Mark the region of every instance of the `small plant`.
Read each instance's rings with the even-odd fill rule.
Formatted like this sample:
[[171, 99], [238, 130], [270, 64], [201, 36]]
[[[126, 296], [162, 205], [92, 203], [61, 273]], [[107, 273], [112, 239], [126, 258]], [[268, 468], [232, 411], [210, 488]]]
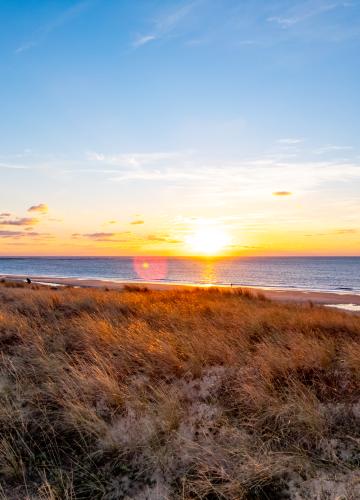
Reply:
[[2, 281], [0, 291], [0, 498], [78, 499], [127, 498], [155, 498], [160, 500], [280, 498], [359, 498], [359, 449], [360, 317], [320, 307], [272, 302], [253, 289], [204, 289], [156, 291], [135, 285], [126, 285], [123, 291], [61, 287], [56, 291], [45, 287]]
[[145, 286], [132, 285], [126, 284], [125, 286], [124, 284], [123, 290], [127, 292], [142, 292], [140, 293], [148, 292], [149, 290], [149, 288]]

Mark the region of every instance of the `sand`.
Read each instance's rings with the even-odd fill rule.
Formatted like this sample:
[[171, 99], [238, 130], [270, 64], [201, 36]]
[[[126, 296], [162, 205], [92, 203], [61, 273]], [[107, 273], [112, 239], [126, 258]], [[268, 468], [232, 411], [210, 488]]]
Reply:
[[[315, 291], [293, 290], [274, 289], [258, 287], [240, 286], [232, 286], [231, 288], [246, 288], [261, 292], [269, 299], [284, 302], [295, 302], [302, 303], [311, 302], [318, 304], [341, 307], [356, 312], [360, 303], [360, 294], [324, 292]], [[178, 284], [174, 283], [142, 282], [104, 280], [98, 279], [64, 278], [43, 277], [30, 276], [32, 282], [35, 283], [50, 286], [60, 285], [63, 286], [71, 286], [89, 288], [96, 288], [123, 289], [125, 285], [134, 285], [160, 290], [198, 288], [209, 288], [213, 285]], [[9, 280], [21, 281], [25, 280], [29, 276], [19, 275], [2, 275], [1, 278]], [[222, 285], [221, 288], [229, 288], [231, 287]], [[354, 306], [349, 308], [349, 305]]]

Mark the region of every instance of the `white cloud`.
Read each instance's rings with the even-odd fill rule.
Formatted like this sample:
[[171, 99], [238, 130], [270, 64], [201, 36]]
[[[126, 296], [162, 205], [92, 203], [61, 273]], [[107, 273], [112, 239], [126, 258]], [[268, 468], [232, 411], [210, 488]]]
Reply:
[[328, 145], [325, 146], [320, 148], [319, 148], [314, 151], [315, 154], [324, 154], [334, 152], [350, 151], [353, 150], [353, 147], [351, 146]]
[[33, 39], [25, 42], [16, 48], [14, 52], [15, 54], [19, 54], [24, 52], [38, 45], [46, 39], [48, 35], [58, 28], [69, 22], [73, 19], [77, 17], [89, 7], [93, 0], [88, 0], [79, 2], [72, 6], [62, 11], [54, 20], [43, 26], [39, 28], [35, 34]]
[[280, 25], [284, 29], [289, 28], [308, 19], [315, 17], [324, 13], [329, 12], [338, 8], [343, 8], [351, 6], [350, 3], [342, 1], [322, 2], [322, 1], [307, 0], [293, 7], [283, 14], [278, 16], [272, 16], [268, 18], [268, 22], [274, 22]]
[[135, 49], [145, 45], [150, 42], [172, 35], [176, 29], [178, 29], [182, 22], [186, 20], [195, 7], [201, 4], [203, 0], [192, 0], [172, 10], [169, 10], [158, 16], [156, 20], [152, 24], [151, 28], [148, 33], [140, 35], [133, 41], [132, 45]]
[[277, 141], [279, 144], [290, 145], [294, 145], [302, 143], [306, 140], [302, 138], [282, 138], [284, 139], [280, 139]]
[[23, 165], [9, 163], [6, 163], [0, 162], [0, 168], [11, 169], [27, 169], [30, 167]]
[[39, 43], [35, 41], [30, 41], [28, 42], [27, 42], [15, 49], [15, 54], [19, 54], [20, 53], [28, 50], [34, 47]]
[[99, 162], [120, 167], [139, 167], [147, 165], [152, 165], [162, 163], [171, 160], [173, 161], [181, 157], [183, 157], [188, 153], [184, 152], [160, 152], [138, 153], [127, 153], [111, 155], [95, 152], [88, 152], [87, 155], [88, 160]]
[[149, 43], [156, 40], [157, 38], [157, 36], [153, 35], [142, 35], [144, 36], [139, 36], [133, 43], [133, 47], [136, 48], [140, 47]]

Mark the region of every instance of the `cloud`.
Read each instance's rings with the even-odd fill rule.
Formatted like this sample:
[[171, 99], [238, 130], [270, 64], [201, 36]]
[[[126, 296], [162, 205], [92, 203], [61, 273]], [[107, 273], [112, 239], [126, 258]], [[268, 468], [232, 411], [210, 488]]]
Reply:
[[2, 212], [4, 213], [0, 213], [0, 217], [2, 218], [3, 217], [10, 217], [11, 215], [11, 213], [7, 212]]
[[138, 167], [157, 164], [161, 162], [172, 160], [184, 156], [184, 153], [178, 152], [160, 152], [138, 153], [130, 153], [111, 155], [95, 152], [87, 152], [87, 158], [91, 161], [100, 162], [121, 167]]
[[28, 41], [30, 42], [26, 42], [15, 49], [15, 54], [19, 54], [32, 48], [38, 45], [38, 42], [36, 41]]
[[38, 219], [34, 218], [19, 218], [11, 220], [7, 219], [3, 220], [5, 219], [0, 220], [0, 225], [22, 226], [31, 226], [36, 225], [39, 221]]
[[133, 45], [134, 48], [137, 48], [147, 44], [157, 39], [157, 36], [153, 35], [143, 35], [145, 36], [140, 36], [134, 40]]
[[273, 22], [281, 26], [281, 28], [286, 29], [291, 27], [297, 24], [325, 13], [335, 10], [335, 9], [348, 7], [351, 5], [347, 2], [341, 1], [331, 1], [333, 2], [326, 1], [314, 2], [314, 0], [308, 0], [296, 5], [283, 14], [276, 16], [272, 16], [268, 18], [268, 22]]
[[279, 144], [290, 145], [294, 145], [302, 143], [306, 140], [302, 138], [282, 138], [284, 139], [280, 139], [277, 141]]
[[140, 225], [144, 224], [144, 221], [142, 220], [135, 220], [130, 223], [132, 225]]
[[277, 192], [273, 192], [273, 196], [281, 197], [290, 196], [292, 195], [292, 192], [288, 191], [275, 191]]
[[[250, 197], [250, 193], [263, 199], [270, 192], [286, 191], [292, 193], [295, 189], [297, 193], [309, 192], [318, 187], [338, 183], [355, 183], [360, 179], [360, 164], [357, 160], [351, 161], [336, 160], [328, 161], [317, 161], [298, 158], [298, 153], [291, 158], [286, 158], [280, 153], [232, 160], [210, 158], [194, 155], [185, 161], [168, 162], [155, 168], [149, 165], [139, 168], [124, 168], [116, 175], [109, 177], [110, 181], [125, 183], [137, 181], [151, 183], [161, 182], [166, 184], [178, 195], [181, 190], [188, 201], [190, 197], [197, 206], [206, 203], [213, 206], [217, 203], [225, 203], [225, 199], [242, 196], [246, 198]], [[289, 188], [285, 190], [276, 189], [277, 185], [285, 185]]]
[[359, 231], [356, 229], [352, 228], [349, 228], [345, 229], [339, 229], [335, 231], [335, 234], [343, 235], [346, 234], [355, 234]]
[[0, 162], [0, 168], [11, 169], [15, 169], [15, 170], [19, 169], [21, 170], [30, 168], [28, 166], [15, 164]]
[[205, 169], [203, 172], [197, 171], [185, 171], [180, 169], [174, 168], [167, 168], [169, 169], [162, 170], [158, 169], [154, 170], [149, 170], [127, 171], [120, 174], [112, 178], [112, 180], [121, 182], [129, 180], [150, 181], [174, 181], [178, 180], [191, 181], [201, 180], [205, 175]]
[[105, 232], [83, 233], [73, 233], [72, 236], [73, 239], [79, 239], [90, 240], [95, 242], [120, 243], [135, 243], [139, 244], [148, 242], [149, 243], [162, 243], [177, 244], [182, 243], [182, 241], [174, 238], [167, 233], [162, 232], [150, 234], [144, 237], [143, 236], [139, 236], [129, 231], [125, 231], [121, 232]]
[[303, 236], [310, 237], [318, 236], [323, 237], [327, 236], [340, 235], [357, 234], [360, 230], [353, 228], [347, 228], [343, 229], [339, 229], [333, 230], [329, 232], [319, 232], [310, 234], [306, 234]]
[[29, 40], [18, 46], [15, 50], [15, 54], [20, 54], [28, 50], [37, 46], [41, 43], [54, 31], [77, 17], [89, 7], [93, 3], [91, 0], [79, 2], [63, 11], [52, 21], [38, 29], [34, 36], [32, 40]]
[[86, 233], [82, 235], [84, 237], [93, 239], [110, 238], [116, 236], [116, 233], [108, 232], [96, 232], [94, 233]]
[[156, 40], [162, 39], [174, 35], [174, 33], [189, 16], [196, 7], [202, 3], [202, 0], [193, 0], [185, 3], [179, 7], [169, 10], [158, 16], [148, 33], [138, 35], [132, 43], [132, 48], [138, 48]]
[[30, 212], [36, 212], [41, 214], [45, 214], [48, 212], [48, 208], [47, 204], [41, 203], [42, 204], [35, 205], [30, 207], [27, 211]]
[[173, 238], [168, 235], [160, 233], [158, 234], [150, 234], [147, 236], [147, 240], [151, 242], [161, 242], [173, 244], [178, 244], [183, 242], [182, 240], [176, 239]]
[[322, 147], [315, 150], [314, 153], [319, 155], [328, 153], [337, 152], [352, 151], [354, 147], [350, 146], [349, 146], [329, 145]]
[[0, 237], [3, 238], [13, 238], [26, 237], [34, 235], [38, 235], [38, 233], [36, 233], [32, 232], [32, 233], [20, 231], [0, 230]]
[[128, 231], [122, 232], [105, 232], [83, 233], [73, 233], [71, 238], [77, 239], [81, 238], [99, 242], [104, 242], [123, 243], [131, 241], [134, 239], [132, 233]]
[[53, 237], [53, 236], [48, 233], [40, 233], [32, 231], [27, 232], [25, 231], [0, 230], [0, 238], [9, 239], [20, 239], [24, 238], [31, 239], [49, 239]]
[[[341, 0], [281, 0], [273, 1], [255, 0], [248, 2], [197, 0], [179, 0], [175, 2], [157, 2], [163, 6], [162, 10], [153, 16], [148, 25], [133, 37], [131, 45], [133, 49], [140, 49], [155, 42], [159, 47], [161, 41], [181, 40], [186, 47], [192, 47], [213, 44], [218, 47], [225, 43], [233, 48], [241, 50], [259, 50], [275, 46], [293, 37], [299, 37], [336, 42], [352, 38], [359, 38], [359, 32], [356, 14], [349, 20], [349, 16], [341, 15], [341, 9], [357, 6], [358, 2], [353, 2]], [[309, 30], [308, 24], [312, 22], [317, 24]], [[330, 18], [331, 13], [335, 14]]]

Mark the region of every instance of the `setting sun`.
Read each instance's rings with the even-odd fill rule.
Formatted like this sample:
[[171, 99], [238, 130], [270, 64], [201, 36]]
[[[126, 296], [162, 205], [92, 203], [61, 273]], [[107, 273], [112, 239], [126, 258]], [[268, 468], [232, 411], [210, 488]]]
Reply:
[[186, 241], [192, 252], [201, 255], [216, 255], [220, 253], [229, 244], [230, 240], [229, 235], [223, 230], [219, 228], [215, 227], [201, 227], [196, 230], [190, 235], [188, 237]]

